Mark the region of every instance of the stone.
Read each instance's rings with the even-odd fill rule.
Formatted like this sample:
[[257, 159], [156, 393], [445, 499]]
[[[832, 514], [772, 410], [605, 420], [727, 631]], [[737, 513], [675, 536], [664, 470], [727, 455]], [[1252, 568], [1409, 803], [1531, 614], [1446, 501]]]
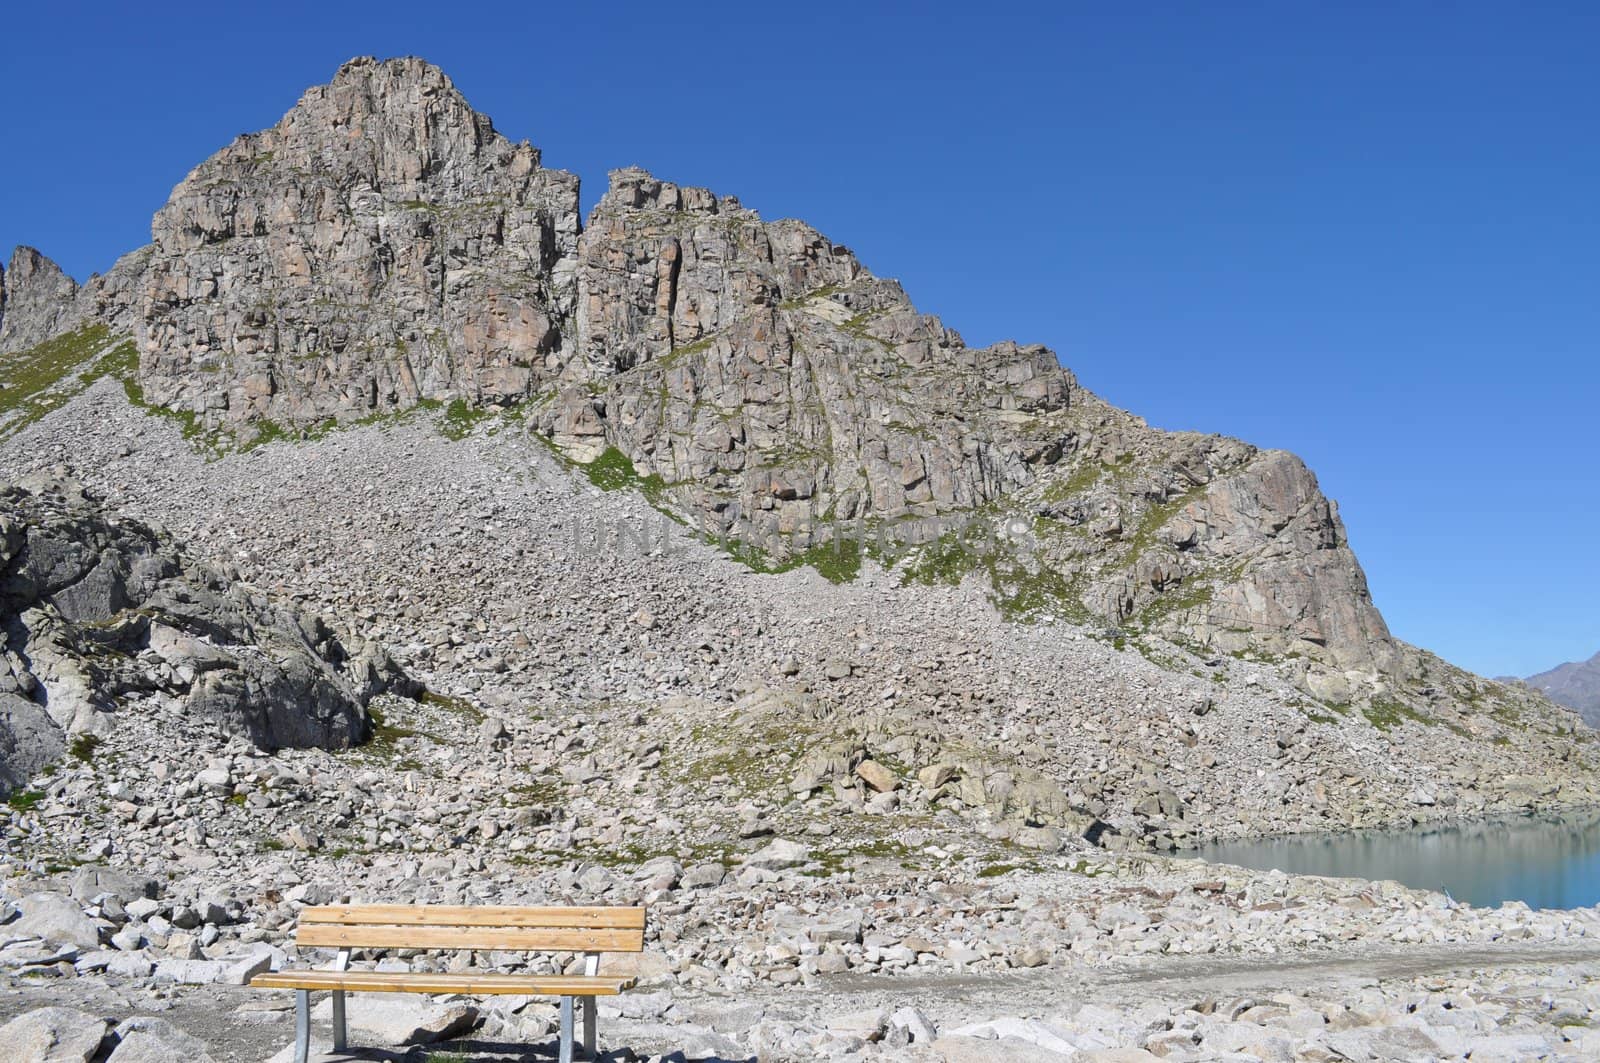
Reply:
[[142, 900], [150, 900], [159, 895], [159, 882], [151, 876], [135, 874], [115, 867], [97, 866], [81, 866], [73, 872], [70, 891], [72, 897], [82, 903], [86, 903], [100, 896], [108, 894], [117, 898], [126, 905]]
[[951, 1038], [962, 1037], [986, 1040], [1013, 1040], [1028, 1043], [1042, 1050], [1067, 1056], [1075, 1055], [1079, 1050], [1078, 1046], [1062, 1032], [1039, 1020], [1018, 1018], [1001, 1018], [951, 1030], [946, 1036]]
[[47, 1007], [27, 1012], [0, 1026], [0, 1052], [9, 1063], [86, 1063], [96, 1056], [106, 1036], [109, 1023], [100, 1018], [68, 1007]]
[[891, 1026], [905, 1030], [908, 1034], [910, 1043], [925, 1044], [934, 1041], [937, 1035], [935, 1026], [922, 1012], [913, 1007], [903, 1007], [890, 1015], [888, 1021]]
[[869, 759], [860, 762], [855, 769], [855, 773], [875, 791], [883, 793], [895, 790], [899, 784], [899, 779], [892, 771], [876, 761]]
[[819, 944], [854, 944], [860, 942], [862, 934], [863, 913], [853, 909], [841, 909], [805, 918], [803, 934], [810, 941]]
[[33, 936], [55, 944], [70, 945], [85, 949], [99, 948], [101, 941], [101, 928], [95, 921], [85, 914], [78, 904], [65, 894], [53, 893], [36, 893], [24, 897], [16, 904], [21, 916], [6, 927], [7, 933], [14, 936]]
[[771, 871], [778, 871], [798, 867], [806, 863], [810, 858], [809, 848], [801, 844], [778, 837], [756, 853], [747, 858], [745, 862], [746, 866]]
[[117, 1025], [115, 1032], [118, 1044], [105, 1063], [170, 1063], [175, 1060], [181, 1060], [185, 1063], [213, 1063], [209, 1045], [179, 1028], [166, 1019], [147, 1016], [136, 1016]]
[[321, 839], [314, 831], [310, 831], [300, 824], [292, 824], [284, 835], [285, 842], [294, 849], [304, 852], [315, 851], [321, 847]]
[[726, 874], [726, 869], [719, 863], [708, 863], [693, 866], [685, 870], [680, 880], [679, 884], [682, 889], [691, 890], [711, 888], [721, 884]]
[[1325, 1034], [1323, 1040], [1328, 1046], [1349, 1059], [1405, 1060], [1434, 1057], [1441, 1054], [1441, 1047], [1429, 1033], [1415, 1025], [1373, 1027], [1345, 1030]]
[[[387, 1046], [431, 1043], [457, 1036], [472, 1028], [480, 1013], [475, 1006], [459, 1003], [441, 1003], [419, 997], [370, 994], [362, 998], [359, 1007], [348, 1008], [347, 1019], [354, 1038], [358, 1032], [371, 1042]], [[320, 1022], [331, 1022], [332, 1002], [328, 999], [312, 1007], [313, 1017]]]
[[687, 1031], [678, 1054], [686, 1061], [693, 1063], [700, 1061], [714, 1061], [718, 1063], [741, 1063], [757, 1058], [736, 1041], [725, 1035], [709, 1029]]
[[961, 1036], [943, 1036], [931, 1047], [935, 1058], [943, 1063], [1052, 1063], [1082, 1058], [1078, 1052], [1055, 1052], [1023, 1039]]

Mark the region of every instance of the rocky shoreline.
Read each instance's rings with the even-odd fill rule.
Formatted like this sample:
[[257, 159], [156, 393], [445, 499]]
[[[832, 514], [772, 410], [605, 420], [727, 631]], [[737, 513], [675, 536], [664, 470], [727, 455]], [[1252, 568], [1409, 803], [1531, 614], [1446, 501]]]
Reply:
[[[780, 811], [732, 807], [723, 849], [690, 844], [718, 811], [706, 797], [674, 804], [648, 782], [675, 776], [670, 741], [644, 740], [633, 763], [618, 764], [592, 735], [617, 731], [622, 717], [475, 713], [461, 703], [380, 698], [383, 733], [366, 749], [258, 751], [244, 739], [183, 731], [173, 710], [154, 703], [126, 709], [115, 747], [57, 768], [29, 809], [9, 812], [0, 929], [1, 1015], [28, 1017], [43, 1004], [73, 1008], [79, 1028], [155, 1014], [135, 1038], [221, 1061], [278, 1058], [289, 1039], [288, 998], [240, 987], [256, 971], [328, 959], [293, 949], [294, 915], [303, 904], [348, 901], [483, 903], [648, 903], [653, 911], [639, 989], [606, 1010], [607, 1041], [647, 1058], [734, 1059], [1385, 1059], [1584, 1058], [1597, 1047], [1588, 1028], [1600, 1005], [1589, 980], [1600, 959], [1600, 910], [1477, 909], [1397, 884], [1255, 872], [1163, 856], [1074, 846], [1052, 855], [974, 833], [950, 813], [860, 846], [861, 812], [810, 808], [796, 833]], [[421, 1060], [465, 1046], [543, 1045], [554, 1027], [548, 1002], [433, 1001], [414, 1016], [362, 1000], [357, 1035]], [[1304, 984], [1223, 992], [1220, 971], [1245, 972], [1290, 963]], [[552, 970], [565, 960], [492, 954], [477, 960], [504, 969]], [[472, 1059], [519, 1058], [520, 1048], [468, 1047]], [[619, 790], [631, 814], [583, 794]], [[531, 779], [526, 789], [501, 785], [513, 763]], [[712, 774], [705, 781], [725, 793], [733, 778]]]

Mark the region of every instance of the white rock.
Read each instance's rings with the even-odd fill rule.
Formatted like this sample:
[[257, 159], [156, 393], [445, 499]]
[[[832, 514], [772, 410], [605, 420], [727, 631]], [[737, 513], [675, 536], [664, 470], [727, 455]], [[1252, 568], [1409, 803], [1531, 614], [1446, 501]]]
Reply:
[[11, 1063], [86, 1063], [97, 1053], [106, 1034], [108, 1025], [103, 1019], [67, 1007], [48, 1007], [28, 1012], [13, 1019], [0, 1028], [0, 1057]]
[[747, 859], [746, 866], [763, 870], [776, 871], [797, 867], [806, 863], [810, 857], [809, 849], [800, 843], [778, 838]]
[[[477, 1021], [477, 1007], [458, 1003], [439, 1003], [423, 998], [406, 995], [360, 995], [347, 1005], [347, 1021], [352, 1031], [360, 1031], [369, 1041], [388, 1046], [433, 1042], [463, 1033]], [[323, 1001], [313, 1009], [313, 1015], [320, 1022], [332, 1021], [332, 998]]]
[[100, 926], [84, 913], [77, 903], [65, 894], [41, 892], [24, 897], [17, 905], [22, 917], [6, 927], [9, 933], [19, 936], [35, 936], [50, 942], [73, 945], [89, 950], [100, 946]]

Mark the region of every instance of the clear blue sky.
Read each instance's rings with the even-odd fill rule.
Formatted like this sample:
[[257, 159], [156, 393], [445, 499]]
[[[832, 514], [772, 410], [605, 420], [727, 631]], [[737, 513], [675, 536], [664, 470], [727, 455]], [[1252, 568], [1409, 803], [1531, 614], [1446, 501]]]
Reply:
[[1526, 673], [1600, 650], [1596, 408], [1600, 395], [1600, 4], [1262, 3], [867, 5], [662, 4], [323, 4], [240, 5], [11, 5], [0, 38], [7, 101], [0, 113], [0, 244], [34, 243], [80, 278], [148, 240], [148, 218], [187, 170], [238, 133], [266, 127], [353, 54], [420, 54], [441, 65], [505, 134], [541, 145], [547, 164], [578, 171], [591, 205], [612, 167], [636, 163], [677, 182], [708, 184], [771, 216], [803, 216], [979, 344], [1007, 337], [1050, 344], [1089, 387], [1160, 426], [1220, 432], [1303, 454], [1340, 506], [1380, 606], [1397, 634], [1483, 673]]

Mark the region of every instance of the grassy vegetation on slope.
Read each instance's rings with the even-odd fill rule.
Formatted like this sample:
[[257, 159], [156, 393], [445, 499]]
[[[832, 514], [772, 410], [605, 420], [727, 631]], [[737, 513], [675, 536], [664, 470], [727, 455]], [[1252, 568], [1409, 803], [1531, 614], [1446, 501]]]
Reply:
[[64, 404], [110, 370], [108, 363], [134, 354], [131, 340], [113, 348], [113, 338], [105, 325], [94, 324], [63, 334], [29, 349], [0, 358], [0, 436], [10, 435], [35, 422]]

